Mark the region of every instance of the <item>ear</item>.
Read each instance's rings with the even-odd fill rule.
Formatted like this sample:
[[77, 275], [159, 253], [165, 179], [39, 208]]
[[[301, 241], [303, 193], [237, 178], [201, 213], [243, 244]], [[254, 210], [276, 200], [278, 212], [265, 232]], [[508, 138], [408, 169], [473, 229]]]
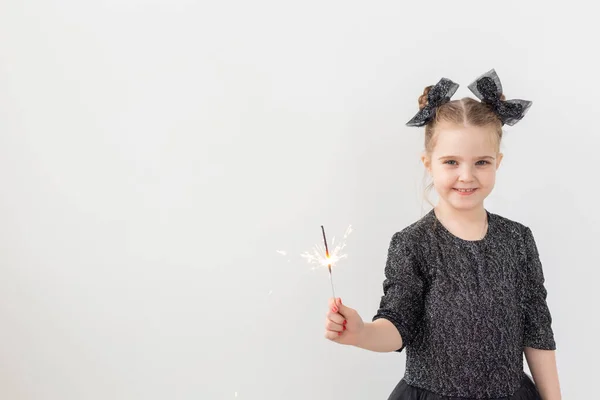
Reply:
[[498, 153], [496, 161], [496, 169], [498, 169], [500, 165], [503, 158], [503, 153]]
[[430, 158], [424, 150], [421, 155], [421, 161], [422, 161], [425, 168], [430, 174], [431, 172], [431, 162]]

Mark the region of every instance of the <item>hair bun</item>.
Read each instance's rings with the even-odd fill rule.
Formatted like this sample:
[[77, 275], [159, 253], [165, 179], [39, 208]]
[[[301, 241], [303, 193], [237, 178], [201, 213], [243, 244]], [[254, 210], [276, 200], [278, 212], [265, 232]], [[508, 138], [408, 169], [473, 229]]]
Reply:
[[428, 102], [428, 94], [431, 89], [434, 86], [432, 85], [426, 87], [425, 88], [422, 95], [418, 98], [419, 108], [420, 110], [427, 106]]

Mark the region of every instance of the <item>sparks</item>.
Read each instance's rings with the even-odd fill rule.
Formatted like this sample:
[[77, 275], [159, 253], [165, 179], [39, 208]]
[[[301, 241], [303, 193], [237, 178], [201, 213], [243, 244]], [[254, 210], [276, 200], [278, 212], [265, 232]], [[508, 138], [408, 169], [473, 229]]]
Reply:
[[342, 253], [342, 251], [346, 246], [346, 240], [352, 231], [351, 224], [345, 231], [341, 244], [335, 244], [336, 239], [334, 236], [331, 243], [332, 250], [326, 249], [324, 244], [321, 243], [314, 245], [312, 249], [301, 254], [300, 256], [306, 259], [308, 263], [313, 265], [312, 270], [322, 267], [327, 267], [335, 265], [342, 259], [347, 258], [347, 254]]

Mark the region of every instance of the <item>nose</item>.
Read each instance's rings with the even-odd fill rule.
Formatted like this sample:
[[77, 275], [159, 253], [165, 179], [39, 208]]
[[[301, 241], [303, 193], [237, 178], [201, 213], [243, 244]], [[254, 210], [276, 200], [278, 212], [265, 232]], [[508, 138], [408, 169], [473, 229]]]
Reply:
[[473, 167], [464, 163], [460, 171], [459, 177], [459, 181], [464, 182], [470, 182], [474, 180], [474, 172]]

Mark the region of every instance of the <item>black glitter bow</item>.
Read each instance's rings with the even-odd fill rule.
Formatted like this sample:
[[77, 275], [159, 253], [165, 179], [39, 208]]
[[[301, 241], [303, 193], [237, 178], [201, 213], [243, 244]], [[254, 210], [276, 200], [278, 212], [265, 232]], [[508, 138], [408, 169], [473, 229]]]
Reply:
[[427, 124], [435, 115], [436, 109], [443, 104], [449, 101], [453, 94], [455, 93], [459, 86], [458, 84], [446, 78], [442, 78], [437, 84], [432, 87], [428, 93], [428, 104], [417, 113], [411, 120], [406, 123], [407, 126], [414, 126], [419, 127]]
[[502, 86], [500, 81], [494, 69], [492, 69], [479, 77], [467, 87], [483, 102], [489, 104], [501, 120], [503, 124], [513, 125], [522, 119], [532, 104], [533, 102], [519, 99], [507, 100], [501, 100]]

